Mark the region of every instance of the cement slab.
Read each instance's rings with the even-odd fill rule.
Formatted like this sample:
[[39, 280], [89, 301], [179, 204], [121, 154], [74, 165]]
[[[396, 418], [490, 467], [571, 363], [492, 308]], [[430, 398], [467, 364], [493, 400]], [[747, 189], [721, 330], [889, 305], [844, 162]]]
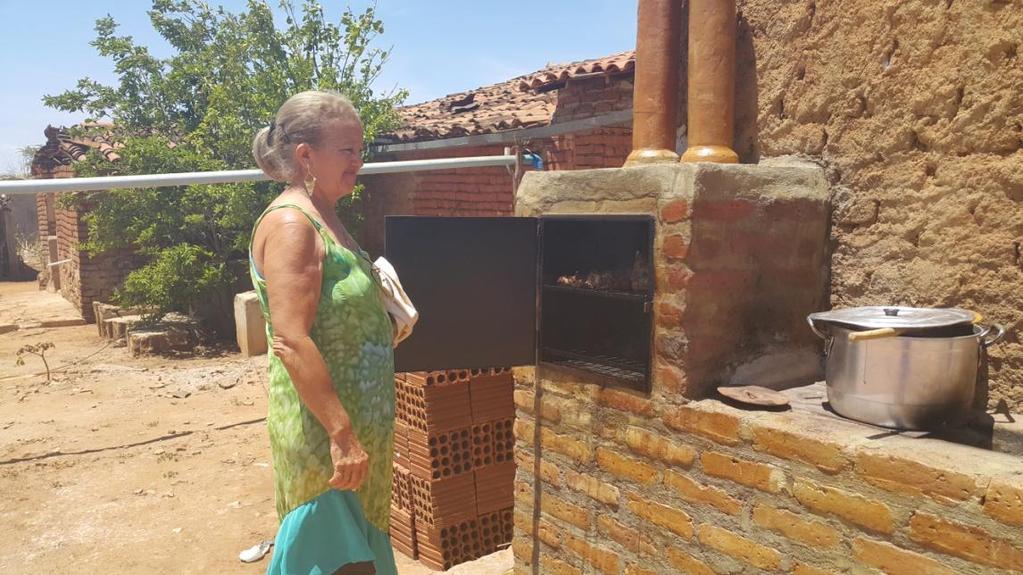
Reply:
[[48, 327], [81, 325], [85, 323], [77, 309], [59, 294], [39, 290], [36, 281], [28, 282], [0, 282], [0, 325], [11, 324], [19, 326], [20, 330], [31, 326]]

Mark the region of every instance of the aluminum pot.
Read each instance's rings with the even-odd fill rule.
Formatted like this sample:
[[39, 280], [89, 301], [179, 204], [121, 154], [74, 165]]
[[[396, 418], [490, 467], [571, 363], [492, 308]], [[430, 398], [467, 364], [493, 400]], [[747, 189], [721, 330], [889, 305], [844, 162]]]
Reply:
[[866, 307], [811, 314], [808, 319], [811, 329], [825, 340], [827, 395], [832, 409], [842, 416], [867, 423], [897, 429], [932, 429], [959, 418], [968, 412], [973, 401], [981, 353], [1004, 336], [1004, 329], [998, 324], [986, 326], [980, 324], [981, 317], [967, 310], [887, 307]]

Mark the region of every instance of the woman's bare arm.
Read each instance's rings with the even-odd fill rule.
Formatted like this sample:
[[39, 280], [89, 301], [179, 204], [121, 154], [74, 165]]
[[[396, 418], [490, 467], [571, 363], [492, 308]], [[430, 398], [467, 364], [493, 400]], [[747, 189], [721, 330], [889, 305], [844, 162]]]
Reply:
[[266, 280], [273, 336], [273, 351], [285, 366], [300, 398], [335, 441], [352, 433], [350, 420], [333, 387], [327, 365], [309, 333], [317, 313], [322, 277], [322, 242], [313, 226], [303, 215], [293, 210], [277, 210], [266, 216], [263, 224], [267, 229], [262, 251], [262, 273]]

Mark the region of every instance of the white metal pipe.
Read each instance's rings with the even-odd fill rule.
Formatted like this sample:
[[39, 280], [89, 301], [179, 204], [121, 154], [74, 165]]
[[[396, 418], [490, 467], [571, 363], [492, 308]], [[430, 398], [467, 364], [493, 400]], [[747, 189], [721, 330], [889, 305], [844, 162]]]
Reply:
[[[40, 193], [97, 191], [126, 188], [142, 188], [208, 184], [240, 183], [270, 180], [261, 170], [233, 170], [227, 171], [197, 172], [78, 178], [68, 178], [0, 181], [0, 194], [13, 195], [23, 195]], [[447, 169], [513, 166], [518, 162], [518, 157], [513, 155], [498, 155], [368, 163], [364, 164], [358, 175], [366, 175]]]

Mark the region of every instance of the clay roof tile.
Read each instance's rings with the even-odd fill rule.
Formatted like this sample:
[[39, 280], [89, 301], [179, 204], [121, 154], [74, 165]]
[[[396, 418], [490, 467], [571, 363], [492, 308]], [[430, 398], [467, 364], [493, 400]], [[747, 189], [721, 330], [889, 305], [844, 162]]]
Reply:
[[505, 130], [550, 125], [557, 103], [557, 95], [550, 90], [575, 77], [601, 73], [609, 75], [631, 73], [634, 68], [635, 54], [630, 51], [597, 59], [567, 64], [551, 65], [537, 72], [492, 85], [450, 95], [430, 101], [400, 108], [401, 126], [380, 140], [410, 142], [498, 132]]

